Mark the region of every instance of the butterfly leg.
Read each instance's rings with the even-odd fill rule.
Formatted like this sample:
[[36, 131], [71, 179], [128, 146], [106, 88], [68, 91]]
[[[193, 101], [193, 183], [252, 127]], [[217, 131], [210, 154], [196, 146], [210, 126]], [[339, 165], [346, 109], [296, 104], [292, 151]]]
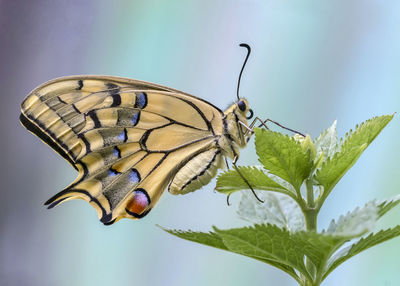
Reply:
[[[227, 158], [225, 156], [224, 158], [226, 167], [229, 172], [230, 169]], [[229, 194], [228, 196], [227, 201], [228, 207], [230, 205], [229, 202]], [[214, 192], [216, 192], [216, 186], [214, 189]]]
[[[253, 194], [259, 202], [264, 203], [264, 201], [259, 198], [250, 184], [243, 174], [240, 171], [236, 164], [237, 161], [239, 157], [237, 156], [235, 156], [234, 160], [232, 162], [233, 167], [240, 176], [250, 189], [251, 190]], [[227, 204], [230, 205], [229, 201], [230, 193], [227, 197]]]
[[225, 159], [225, 163], [228, 170], [230, 170], [230, 168], [226, 157], [223, 159]]
[[253, 129], [256, 124], [257, 121], [261, 123], [257, 126], [258, 128], [263, 127], [267, 129], [269, 129], [267, 125], [265, 124], [268, 122], [270, 122], [282, 128], [305, 137], [305, 135], [300, 132], [297, 131], [282, 125], [274, 120], [268, 119], [263, 120], [258, 117], [255, 117], [251, 124], [248, 126], [242, 122], [239, 123], [246, 129], [245, 136], [249, 136], [249, 133], [254, 133], [254, 131]]

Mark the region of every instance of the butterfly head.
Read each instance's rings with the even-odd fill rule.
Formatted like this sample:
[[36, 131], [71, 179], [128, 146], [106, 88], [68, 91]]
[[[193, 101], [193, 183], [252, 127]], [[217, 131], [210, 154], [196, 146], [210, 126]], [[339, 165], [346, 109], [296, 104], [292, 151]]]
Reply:
[[248, 101], [244, 98], [239, 98], [238, 100], [226, 109], [226, 111], [224, 112], [226, 116], [230, 115], [234, 117], [235, 117], [235, 119], [247, 125], [247, 120], [252, 118], [253, 116], [253, 112], [249, 105]]
[[246, 118], [247, 119], [251, 119], [253, 117], [253, 113], [252, 109], [250, 109], [249, 105], [246, 99], [242, 98], [240, 98], [236, 103], [237, 107], [242, 114], [243, 112]]

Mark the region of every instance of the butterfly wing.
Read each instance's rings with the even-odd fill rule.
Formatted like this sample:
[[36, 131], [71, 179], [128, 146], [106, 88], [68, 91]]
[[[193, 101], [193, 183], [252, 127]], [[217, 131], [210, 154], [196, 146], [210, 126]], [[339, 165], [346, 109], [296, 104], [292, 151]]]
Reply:
[[149, 212], [178, 171], [189, 161], [213, 150], [218, 153], [217, 139], [223, 132], [223, 113], [219, 109], [207, 102], [182, 92], [155, 84], [123, 78], [102, 76], [77, 76], [56, 79], [40, 86], [29, 94], [22, 104], [21, 113], [21, 123], [50, 146], [79, 171], [78, 176], [72, 184], [46, 202], [51, 208], [64, 201], [78, 198], [86, 200], [97, 210], [100, 220], [107, 225], [123, 217], [140, 218]]

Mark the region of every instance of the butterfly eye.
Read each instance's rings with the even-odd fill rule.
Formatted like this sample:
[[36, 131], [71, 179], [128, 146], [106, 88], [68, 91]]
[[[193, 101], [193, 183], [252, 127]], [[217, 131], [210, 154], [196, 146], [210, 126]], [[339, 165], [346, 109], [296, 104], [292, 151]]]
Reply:
[[237, 104], [239, 108], [241, 111], [245, 111], [246, 109], [246, 105], [244, 101], [241, 100], [237, 102]]
[[247, 118], [245, 119], [251, 119], [253, 117], [253, 113], [254, 114], [252, 109], [249, 109], [249, 115], [245, 117]]

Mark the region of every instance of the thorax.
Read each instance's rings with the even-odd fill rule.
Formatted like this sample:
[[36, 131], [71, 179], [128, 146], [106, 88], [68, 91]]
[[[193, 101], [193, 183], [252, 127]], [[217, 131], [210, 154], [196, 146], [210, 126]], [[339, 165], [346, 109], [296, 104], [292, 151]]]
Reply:
[[242, 124], [247, 125], [247, 119], [239, 114], [233, 110], [232, 111], [228, 109], [228, 110], [224, 112], [223, 123], [223, 132], [219, 138], [218, 143], [221, 149], [223, 155], [232, 159], [239, 155], [240, 149], [246, 147], [246, 139], [244, 135], [246, 130]]

